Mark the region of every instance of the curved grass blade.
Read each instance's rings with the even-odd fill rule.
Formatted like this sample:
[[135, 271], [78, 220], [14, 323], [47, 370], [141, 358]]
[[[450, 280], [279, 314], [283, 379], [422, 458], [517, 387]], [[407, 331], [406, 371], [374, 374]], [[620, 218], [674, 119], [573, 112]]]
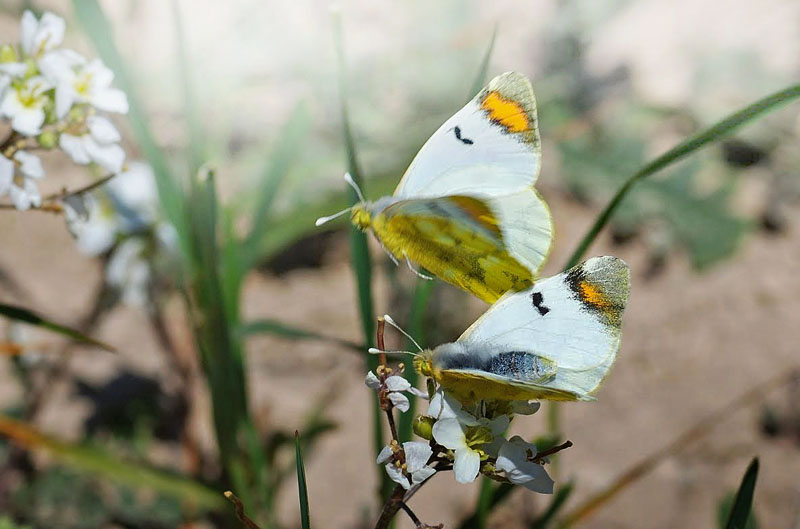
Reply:
[[568, 482], [556, 490], [548, 508], [529, 525], [529, 529], [546, 529], [555, 518], [574, 490], [574, 483]]
[[[249, 232], [244, 243], [245, 261], [248, 267], [253, 266], [261, 256], [258, 248], [263, 233], [272, 230], [268, 223], [272, 206], [281, 184], [287, 174], [292, 163], [296, 157], [301, 140], [306, 136], [310, 127], [311, 116], [307, 105], [301, 103], [297, 105], [288, 119], [279, 131], [277, 143], [270, 153], [269, 159], [261, 173], [261, 181], [257, 192], [257, 199]], [[314, 225], [312, 220], [308, 226]]]
[[[360, 317], [365, 341], [368, 348], [375, 345], [376, 320], [374, 310], [371, 280], [372, 266], [366, 235], [354, 226], [350, 226], [349, 231], [352, 263], [356, 277]], [[347, 100], [346, 74], [341, 17], [339, 11], [334, 11], [333, 16], [334, 36], [337, 55], [340, 105], [342, 117], [342, 132], [344, 137], [348, 170], [355, 183], [364, 191], [363, 179], [358, 160], [357, 152], [350, 121]], [[374, 453], [378, 453], [384, 446], [384, 435], [382, 425], [383, 416], [377, 395], [374, 396], [372, 410], [372, 432]], [[380, 501], [391, 493], [392, 486], [387, 474], [378, 470], [380, 487], [378, 493]], [[366, 354], [366, 358], [369, 369], [374, 370], [378, 365], [378, 356]], [[352, 188], [349, 192], [351, 206], [360, 199]]]
[[474, 80], [467, 98], [467, 102], [471, 100], [485, 85], [491, 58], [494, 48], [496, 40], [498, 28], [495, 24], [489, 44], [485, 52], [482, 60], [479, 66], [478, 72]]
[[759, 462], [758, 458], [754, 458], [749, 465], [743, 477], [739, 488], [736, 494], [731, 511], [724, 529], [745, 529], [750, 518], [754, 493], [759, 467]]
[[299, 498], [301, 519], [301, 529], [310, 529], [310, 513], [306, 478], [300, 442], [299, 433], [295, 432], [296, 463], [297, 467], [297, 474]]
[[295, 339], [306, 339], [323, 341], [340, 345], [359, 352], [363, 352], [367, 349], [363, 344], [359, 344], [348, 340], [337, 338], [291, 326], [272, 319], [262, 319], [243, 324], [239, 329], [238, 336], [243, 338], [258, 334], [270, 334], [284, 338]]
[[224, 505], [220, 494], [198, 482], [141, 464], [127, 462], [120, 460], [119, 456], [110, 454], [99, 447], [67, 443], [44, 434], [24, 423], [0, 414], [0, 434], [6, 437], [27, 450], [43, 450], [62, 463], [76, 469], [136, 488], [147, 488], [178, 499], [197, 511], [217, 510]]
[[4, 316], [11, 319], [40, 327], [67, 337], [75, 341], [86, 344], [95, 346], [111, 352], [117, 352], [115, 348], [105, 343], [88, 336], [77, 330], [54, 322], [46, 319], [34, 312], [25, 308], [6, 304], [0, 304], [0, 315]]
[[661, 170], [677, 161], [714, 142], [738, 128], [760, 117], [782, 105], [800, 97], [800, 83], [768, 96], [734, 113], [705, 130], [692, 136], [646, 165], [628, 179], [620, 188], [604, 210], [600, 214], [572, 254], [564, 268], [566, 270], [578, 264], [592, 243], [608, 222], [616, 209], [635, 184], [641, 180]]
[[[73, 6], [77, 17], [92, 41], [98, 53], [104, 62], [115, 74], [115, 84], [126, 93], [129, 104], [128, 120], [144, 156], [152, 167], [156, 175], [156, 181], [160, 202], [168, 218], [178, 231], [182, 245], [186, 246], [183, 194], [178, 181], [174, 178], [164, 153], [158, 145], [148, 123], [148, 119], [135, 89], [135, 84], [115, 43], [110, 25], [97, 0], [73, 0]], [[185, 256], [187, 249], [183, 247]]]

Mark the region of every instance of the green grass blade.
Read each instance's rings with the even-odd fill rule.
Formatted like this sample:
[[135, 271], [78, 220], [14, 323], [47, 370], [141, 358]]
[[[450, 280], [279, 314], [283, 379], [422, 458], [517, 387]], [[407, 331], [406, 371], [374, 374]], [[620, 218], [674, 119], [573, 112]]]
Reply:
[[[409, 321], [408, 331], [421, 347], [426, 347], [427, 338], [425, 333], [426, 321], [426, 309], [436, 281], [418, 278], [416, 282]], [[399, 441], [404, 442], [410, 440], [412, 435], [416, 401], [416, 396], [408, 394], [410, 406], [408, 411], [400, 415], [397, 421]], [[418, 372], [409, 366], [404, 373], [405, 378], [416, 388], [418, 380]], [[407, 345], [409, 351], [413, 351], [417, 348], [409, 341]]]
[[[509, 483], [496, 484], [487, 478], [483, 478], [481, 482], [481, 488], [479, 493], [478, 504], [475, 511], [468, 517], [462, 520], [457, 529], [476, 529], [485, 523], [485, 516], [498, 505], [507, 499], [515, 487]], [[483, 515], [484, 519], [480, 520]]]
[[199, 115], [193, 80], [187, 51], [185, 31], [179, 5], [176, 0], [172, 0], [171, 4], [176, 44], [176, 59], [181, 87], [181, 97], [183, 104], [183, 115], [186, 127], [188, 147], [189, 174], [194, 174], [206, 161], [205, 135]]
[[800, 83], [768, 96], [734, 113], [705, 130], [692, 136], [646, 165], [628, 179], [620, 188], [612, 199], [593, 224], [570, 257], [566, 265], [565, 270], [579, 263], [588, 249], [600, 232], [608, 222], [618, 206], [636, 183], [706, 146], [718, 140], [738, 128], [760, 117], [782, 105], [800, 97]]
[[727, 522], [725, 526], [726, 529], [745, 529], [751, 512], [754, 492], [759, 468], [759, 462], [758, 458], [754, 458], [748, 467], [742, 479], [739, 489], [736, 494], [732, 508]]
[[574, 484], [569, 482], [557, 488], [547, 509], [532, 522], [529, 526], [530, 529], [547, 529], [554, 520], [570, 496], [574, 489]]
[[363, 352], [367, 349], [361, 344], [333, 337], [285, 324], [279, 321], [271, 319], [262, 319], [242, 324], [239, 329], [238, 336], [244, 338], [259, 334], [271, 334], [282, 338], [318, 340], [344, 346], [357, 351]]
[[467, 98], [468, 102], [485, 86], [492, 54], [494, 49], [498, 30], [496, 25], [495, 25], [489, 44], [485, 52]]
[[78, 19], [91, 39], [98, 53], [105, 64], [115, 72], [115, 84], [126, 93], [130, 108], [128, 117], [131, 127], [143, 154], [155, 172], [160, 202], [169, 220], [175, 227], [180, 237], [185, 255], [186, 247], [183, 195], [181, 187], [173, 175], [166, 158], [157, 143], [150, 129], [144, 108], [140, 103], [133, 80], [115, 44], [110, 25], [101, 8], [96, 0], [73, 0], [73, 6]]
[[[311, 118], [307, 105], [299, 103], [279, 132], [277, 144], [270, 153], [269, 159], [261, 173], [261, 183], [256, 193], [258, 197], [254, 211], [250, 229], [243, 249], [246, 255], [245, 261], [250, 267], [256, 264], [261, 256], [259, 250], [259, 244], [263, 233], [271, 229], [268, 223], [272, 206], [281, 184], [289, 170], [291, 164], [297, 156], [300, 143], [309, 131]], [[309, 229], [313, 225], [309, 222]]]
[[99, 447], [81, 444], [74, 444], [59, 440], [38, 431], [25, 423], [0, 415], [0, 434], [28, 450], [42, 450], [63, 464], [84, 472], [103, 477], [117, 483], [133, 487], [150, 489], [183, 501], [188, 506], [200, 511], [217, 510], [224, 504], [219, 493], [198, 482], [141, 464], [132, 463], [121, 460], [118, 455], [109, 453]]
[[[376, 320], [374, 311], [371, 279], [372, 265], [367, 242], [366, 234], [351, 226], [349, 230], [352, 263], [356, 277], [360, 318], [366, 347], [374, 347], [375, 342]], [[350, 122], [347, 101], [346, 73], [341, 20], [340, 14], [336, 12], [333, 18], [335, 45], [337, 52], [340, 103], [342, 118], [342, 131], [344, 136], [348, 170], [356, 184], [364, 191], [363, 179], [358, 160], [357, 151]], [[379, 404], [377, 395], [374, 396], [372, 410], [372, 432], [374, 453], [378, 453], [385, 444], [382, 426], [383, 414]], [[392, 486], [385, 472], [378, 470], [381, 487], [378, 493], [381, 499], [390, 493]], [[378, 366], [378, 356], [365, 353], [368, 366], [372, 371]], [[354, 190], [350, 190], [350, 204], [356, 204], [359, 199]]]
[[301, 529], [310, 529], [310, 512], [306, 478], [299, 435], [296, 431], [295, 434], [296, 461], [297, 471], [297, 475], [299, 499], [301, 519]]
[[0, 315], [10, 319], [23, 322], [32, 325], [40, 327], [67, 337], [75, 341], [95, 346], [111, 352], [116, 352], [116, 349], [105, 343], [88, 336], [81, 332], [75, 329], [49, 320], [32, 311], [22, 307], [5, 304], [0, 304]]

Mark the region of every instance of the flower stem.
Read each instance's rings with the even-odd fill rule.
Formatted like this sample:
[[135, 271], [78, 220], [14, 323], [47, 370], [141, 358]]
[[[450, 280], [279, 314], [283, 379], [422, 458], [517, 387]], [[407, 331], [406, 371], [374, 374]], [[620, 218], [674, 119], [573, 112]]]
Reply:
[[399, 504], [400, 506], [406, 513], [418, 529], [422, 528], [424, 526], [420, 520], [405, 502], [401, 501]]

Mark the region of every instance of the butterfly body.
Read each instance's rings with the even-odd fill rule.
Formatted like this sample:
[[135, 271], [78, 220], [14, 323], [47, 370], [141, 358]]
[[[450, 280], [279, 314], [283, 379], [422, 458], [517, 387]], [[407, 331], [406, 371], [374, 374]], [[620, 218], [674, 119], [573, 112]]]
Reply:
[[614, 361], [620, 345], [621, 318], [629, 293], [629, 270], [623, 261], [613, 257], [599, 257], [590, 259], [564, 273], [545, 279], [522, 291], [506, 294], [467, 330], [456, 342], [442, 345], [418, 357], [414, 364], [420, 372], [434, 378], [446, 389], [465, 401], [490, 400], [592, 400]]
[[357, 204], [351, 211], [351, 223], [363, 230], [371, 230], [394, 259], [413, 261], [434, 275], [491, 303], [509, 291], [519, 291], [531, 285], [548, 255], [552, 240], [552, 222], [548, 208], [534, 188], [540, 165], [540, 149], [535, 102], [530, 82], [519, 73], [509, 72], [494, 79], [470, 102], [441, 126], [421, 149], [391, 197], [384, 197], [374, 202]]

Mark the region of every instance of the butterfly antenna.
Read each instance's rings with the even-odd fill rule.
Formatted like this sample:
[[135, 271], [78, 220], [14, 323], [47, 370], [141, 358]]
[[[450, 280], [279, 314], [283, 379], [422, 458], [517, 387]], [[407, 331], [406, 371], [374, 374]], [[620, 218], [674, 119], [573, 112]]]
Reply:
[[352, 207], [351, 208], [347, 208], [330, 216], [326, 216], [318, 218], [315, 222], [315, 226], [319, 227], [320, 226], [345, 214], [351, 211]]
[[420, 354], [413, 352], [409, 351], [397, 350], [389, 350], [385, 351], [378, 348], [371, 348], [367, 349], [369, 354], [409, 354], [413, 356], [417, 356]]
[[344, 179], [355, 191], [358, 197], [361, 202], [367, 202], [362, 192], [350, 173], [346, 172], [344, 175]]
[[388, 315], [384, 315], [384, 320], [400, 332], [406, 337], [418, 348], [420, 352], [423, 352], [423, 348], [419, 345], [415, 339], [405, 331]]

